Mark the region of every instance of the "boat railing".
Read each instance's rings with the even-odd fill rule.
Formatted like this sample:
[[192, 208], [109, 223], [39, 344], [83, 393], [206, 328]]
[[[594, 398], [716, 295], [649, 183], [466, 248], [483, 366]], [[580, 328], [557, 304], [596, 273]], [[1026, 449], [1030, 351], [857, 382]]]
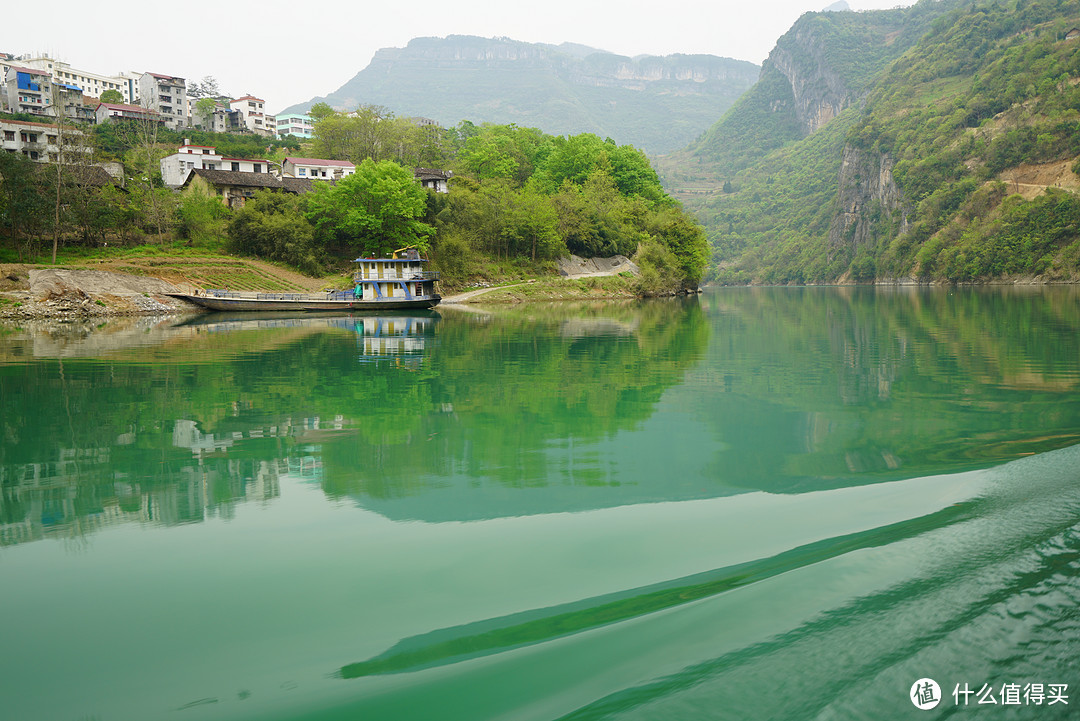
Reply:
[[327, 300], [344, 301], [355, 300], [355, 290], [338, 290], [336, 291], [327, 291]]
[[304, 299], [304, 294], [290, 293], [256, 293], [256, 300], [278, 300], [299, 301]]
[[381, 280], [400, 280], [404, 281], [425, 280], [439, 280], [439, 272], [425, 270], [400, 273], [367, 273], [360, 271], [354, 274], [354, 282]]
[[236, 291], [231, 291], [223, 289], [205, 289], [205, 295], [218, 298], [241, 298], [243, 297], [241, 293]]

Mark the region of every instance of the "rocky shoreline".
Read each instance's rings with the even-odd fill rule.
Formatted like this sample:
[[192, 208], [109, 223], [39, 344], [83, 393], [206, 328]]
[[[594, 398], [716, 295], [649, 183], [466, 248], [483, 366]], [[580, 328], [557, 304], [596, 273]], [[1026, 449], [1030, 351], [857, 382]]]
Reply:
[[192, 304], [169, 297], [165, 293], [182, 292], [171, 284], [157, 278], [94, 270], [40, 269], [22, 273], [9, 271], [4, 276], [6, 290], [0, 291], [0, 318], [18, 321], [44, 319], [70, 321], [109, 317], [182, 314], [200, 310]]

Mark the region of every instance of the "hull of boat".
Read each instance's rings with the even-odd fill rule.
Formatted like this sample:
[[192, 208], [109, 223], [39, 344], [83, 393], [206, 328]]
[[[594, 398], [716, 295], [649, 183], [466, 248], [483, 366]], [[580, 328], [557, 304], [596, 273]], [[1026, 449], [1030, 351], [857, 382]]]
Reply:
[[416, 310], [432, 308], [440, 302], [442, 296], [436, 295], [419, 298], [388, 298], [369, 300], [332, 300], [313, 298], [289, 298], [285, 299], [222, 297], [207, 295], [170, 294], [168, 295], [215, 311], [277, 311], [281, 310], [357, 312], [412, 309]]

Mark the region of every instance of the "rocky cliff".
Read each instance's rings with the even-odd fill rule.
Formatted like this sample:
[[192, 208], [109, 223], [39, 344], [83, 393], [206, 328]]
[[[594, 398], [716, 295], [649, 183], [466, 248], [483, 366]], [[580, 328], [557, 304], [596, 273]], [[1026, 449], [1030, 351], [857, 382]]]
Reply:
[[909, 213], [904, 204], [903, 195], [893, 176], [894, 161], [886, 154], [845, 146], [839, 176], [839, 186], [836, 198], [836, 212], [829, 230], [829, 246], [838, 247], [849, 246], [856, 251], [871, 246], [878, 224], [882, 221], [890, 221], [894, 218], [899, 222], [897, 232], [906, 232], [909, 224]]

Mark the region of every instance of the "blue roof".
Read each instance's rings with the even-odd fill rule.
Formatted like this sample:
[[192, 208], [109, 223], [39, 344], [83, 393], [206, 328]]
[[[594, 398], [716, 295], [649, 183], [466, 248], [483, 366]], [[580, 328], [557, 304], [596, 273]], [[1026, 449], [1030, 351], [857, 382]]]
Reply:
[[72, 90], [76, 90], [82, 93], [82, 88], [78, 86], [69, 84], [59, 83], [60, 87]]

